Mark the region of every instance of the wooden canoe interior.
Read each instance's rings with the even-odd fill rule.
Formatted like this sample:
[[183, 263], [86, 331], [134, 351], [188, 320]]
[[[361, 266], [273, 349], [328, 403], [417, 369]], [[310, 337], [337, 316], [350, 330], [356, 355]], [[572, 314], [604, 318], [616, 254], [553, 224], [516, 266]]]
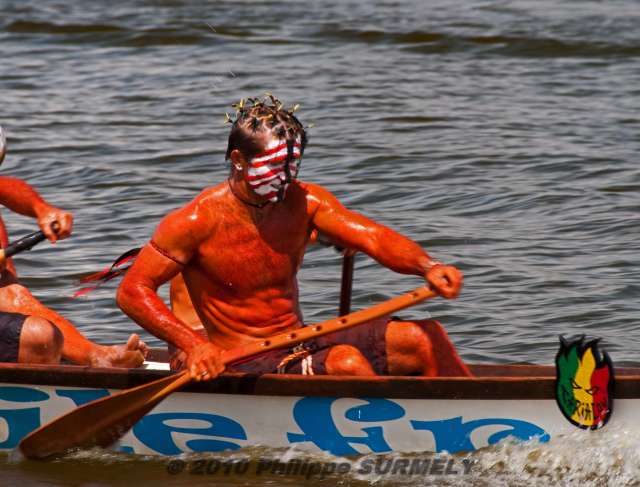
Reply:
[[[268, 374], [260, 376], [245, 374], [224, 374], [214, 381], [187, 385], [185, 392], [287, 396], [380, 397], [406, 399], [554, 399], [555, 367], [550, 365], [532, 365], [528, 364], [504, 365], [474, 364], [469, 366], [476, 377], [439, 377], [435, 378], [382, 376], [369, 378], [347, 377], [284, 375]], [[0, 382], [21, 385], [47, 385], [65, 387], [83, 387], [117, 389], [130, 388], [166, 376], [169, 372], [160, 370], [101, 368], [72, 365], [28, 365], [0, 363]], [[621, 368], [616, 368], [615, 398], [640, 398], [640, 368]], [[162, 350], [153, 350], [148, 360], [161, 362], [166, 361], [166, 352]]]

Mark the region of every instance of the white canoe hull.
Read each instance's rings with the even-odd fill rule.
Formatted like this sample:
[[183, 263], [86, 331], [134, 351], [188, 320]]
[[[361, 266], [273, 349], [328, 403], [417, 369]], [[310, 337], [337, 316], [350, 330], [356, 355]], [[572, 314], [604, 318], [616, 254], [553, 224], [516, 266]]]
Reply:
[[[414, 399], [379, 397], [368, 398], [201, 393], [197, 392], [181, 392], [173, 394], [142, 419], [114, 448], [118, 450], [142, 454], [171, 455], [193, 452], [215, 452], [259, 445], [287, 448], [292, 447], [312, 451], [343, 455], [363, 453], [469, 451], [488, 446], [510, 437], [525, 441], [530, 440], [546, 441], [557, 436], [574, 432], [578, 429], [563, 417], [554, 399]], [[27, 433], [79, 405], [116, 391], [95, 388], [29, 384], [1, 383], [0, 388], [0, 450], [12, 450]], [[614, 414], [608, 425], [633, 425], [640, 403], [640, 398], [617, 399]]]

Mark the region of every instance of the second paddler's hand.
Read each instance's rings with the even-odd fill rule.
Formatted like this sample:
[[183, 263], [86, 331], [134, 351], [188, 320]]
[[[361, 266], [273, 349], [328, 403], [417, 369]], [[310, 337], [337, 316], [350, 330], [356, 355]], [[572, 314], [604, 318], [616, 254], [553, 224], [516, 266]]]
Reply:
[[194, 345], [186, 354], [186, 368], [189, 372], [191, 379], [195, 381], [212, 380], [225, 370], [225, 366], [222, 361], [222, 354], [223, 350], [210, 342], [204, 342]]
[[137, 334], [132, 334], [125, 345], [98, 346], [91, 352], [90, 361], [90, 365], [96, 367], [109, 367], [136, 368], [142, 365], [148, 352], [148, 346], [141, 340]]
[[73, 215], [69, 212], [67, 212], [52, 206], [46, 205], [37, 210], [37, 222], [40, 228], [47, 238], [52, 242], [69, 237], [72, 231], [73, 225]]
[[432, 288], [436, 292], [443, 297], [450, 299], [457, 297], [462, 287], [463, 279], [462, 273], [454, 266], [436, 263], [427, 270], [425, 277], [426, 281]]

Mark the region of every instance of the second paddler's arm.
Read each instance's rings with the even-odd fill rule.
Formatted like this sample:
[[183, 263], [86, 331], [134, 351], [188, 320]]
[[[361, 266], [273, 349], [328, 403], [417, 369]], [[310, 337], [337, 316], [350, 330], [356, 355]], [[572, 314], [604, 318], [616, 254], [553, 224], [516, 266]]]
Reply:
[[[36, 190], [31, 185], [20, 179], [8, 176], [0, 176], [0, 204], [19, 214], [31, 217], [36, 219], [39, 226], [49, 240], [53, 242], [67, 237], [71, 234], [73, 223], [73, 218], [72, 214], [55, 207], [46, 202]], [[55, 221], [60, 226], [56, 233], [52, 230], [52, 225]]]
[[421, 276], [443, 297], [453, 298], [458, 295], [462, 285], [462, 273], [454, 267], [436, 261], [414, 241], [383, 225], [379, 224], [356, 212], [346, 209], [331, 193], [320, 186], [306, 183], [308, 191], [312, 223], [319, 231], [328, 236], [336, 244], [366, 253], [384, 266], [399, 273]]
[[186, 352], [187, 356], [187, 367], [193, 379], [213, 378], [223, 370], [220, 359], [221, 350], [176, 317], [157, 293], [157, 288], [178, 274], [195, 253], [201, 241], [208, 235], [210, 222], [198, 199], [187, 206], [170, 214], [162, 220], [151, 240], [141, 251], [132, 267], [128, 271], [117, 292], [117, 303], [124, 312], [142, 327], [157, 337], [170, 343]]

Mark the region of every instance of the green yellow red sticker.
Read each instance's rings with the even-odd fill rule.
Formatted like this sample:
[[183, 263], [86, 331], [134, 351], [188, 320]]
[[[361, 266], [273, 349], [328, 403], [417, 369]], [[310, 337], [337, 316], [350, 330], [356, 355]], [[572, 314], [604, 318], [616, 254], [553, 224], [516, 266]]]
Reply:
[[564, 416], [575, 426], [585, 429], [598, 429], [604, 426], [610, 418], [613, 405], [614, 374], [613, 365], [609, 356], [606, 352], [599, 353], [598, 346], [599, 338], [585, 342], [584, 336], [569, 342], [564, 337], [560, 336], [560, 348], [556, 356], [556, 399], [559, 407]]

